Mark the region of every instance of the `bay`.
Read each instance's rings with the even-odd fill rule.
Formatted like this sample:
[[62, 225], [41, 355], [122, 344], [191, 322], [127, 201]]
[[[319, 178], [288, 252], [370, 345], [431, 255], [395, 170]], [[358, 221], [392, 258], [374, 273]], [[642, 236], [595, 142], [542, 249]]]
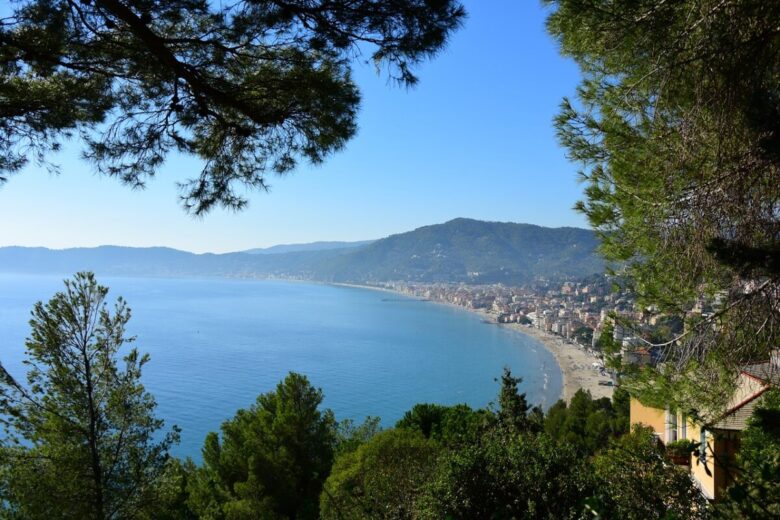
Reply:
[[[200, 449], [206, 433], [218, 430], [222, 422], [253, 403], [258, 394], [269, 391], [292, 370], [306, 375], [325, 395], [324, 406], [332, 408], [338, 419], [362, 420], [367, 416], [381, 416], [383, 426], [390, 426], [416, 403], [465, 404], [484, 408], [497, 398], [499, 376], [504, 365], [523, 378], [520, 390], [527, 393], [529, 401], [548, 409], [561, 395], [562, 381], [560, 370], [551, 354], [536, 339], [482, 321], [481, 317], [461, 309], [369, 289], [280, 281], [254, 281], [219, 279], [98, 278], [99, 283], [110, 287], [109, 301], [121, 295], [133, 310], [128, 333], [137, 336], [136, 347], [152, 356], [142, 381], [158, 402], [157, 416], [182, 428], [182, 441], [173, 454], [200, 459]], [[29, 315], [35, 301], [46, 301], [62, 287], [63, 276], [0, 275], [0, 361], [14, 376], [23, 379], [24, 340], [29, 333]]]

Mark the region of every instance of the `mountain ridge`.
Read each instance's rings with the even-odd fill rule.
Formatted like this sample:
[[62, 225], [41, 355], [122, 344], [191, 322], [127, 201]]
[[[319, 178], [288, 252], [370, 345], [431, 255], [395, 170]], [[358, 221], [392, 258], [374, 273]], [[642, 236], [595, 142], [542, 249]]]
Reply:
[[27, 273], [47, 273], [66, 274], [81, 270], [91, 270], [100, 275], [157, 276], [209, 276], [239, 278], [261, 278], [278, 277], [330, 282], [353, 282], [360, 283], [396, 280], [415, 282], [510, 283], [523, 283], [539, 277], [552, 278], [583, 277], [604, 270], [604, 262], [594, 253], [598, 243], [593, 231], [571, 227], [548, 228], [531, 224], [504, 222], [488, 222], [458, 217], [442, 224], [429, 225], [366, 243], [338, 248], [319, 248], [258, 254], [246, 251], [227, 253], [193, 253], [163, 246], [136, 248], [110, 245], [91, 248], [46, 249], [11, 246], [0, 248], [0, 271]]

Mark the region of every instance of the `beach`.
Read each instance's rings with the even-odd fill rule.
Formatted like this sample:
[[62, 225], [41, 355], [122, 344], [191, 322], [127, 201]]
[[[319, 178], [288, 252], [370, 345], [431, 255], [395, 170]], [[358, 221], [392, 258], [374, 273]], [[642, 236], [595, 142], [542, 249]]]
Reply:
[[561, 370], [563, 381], [563, 399], [569, 402], [576, 392], [580, 389], [589, 391], [594, 399], [605, 397], [611, 398], [615, 387], [599, 385], [599, 381], [609, 381], [609, 377], [601, 376], [597, 370], [591, 366], [598, 359], [574, 344], [567, 343], [565, 339], [559, 336], [547, 333], [537, 329], [517, 324], [502, 324], [502, 325], [535, 338], [552, 353]]
[[[610, 381], [609, 377], [600, 375], [598, 370], [594, 369], [592, 364], [599, 359], [574, 343], [569, 343], [565, 338], [531, 327], [515, 323], [497, 323], [495, 315], [483, 309], [473, 309], [444, 301], [434, 300], [428, 300], [434, 303], [446, 305], [480, 315], [487, 322], [531, 336], [544, 346], [554, 357], [561, 371], [563, 383], [562, 398], [568, 403], [579, 388], [588, 391], [594, 399], [605, 397], [611, 398], [614, 390], [613, 386], [600, 385], [599, 381]], [[389, 293], [394, 293], [408, 297], [408, 293], [383, 287], [354, 284], [341, 284], [332, 285], [378, 290]]]
[[589, 391], [594, 399], [605, 397], [611, 398], [615, 387], [599, 385], [599, 381], [609, 381], [609, 377], [601, 376], [597, 370], [593, 368], [592, 363], [596, 362], [597, 358], [575, 344], [567, 342], [563, 337], [542, 331], [542, 330], [515, 323], [497, 323], [494, 315], [482, 309], [471, 309], [443, 302], [437, 302], [449, 305], [478, 314], [488, 321], [495, 324], [532, 337], [541, 343], [554, 357], [561, 371], [563, 381], [562, 398], [568, 403], [579, 389]]

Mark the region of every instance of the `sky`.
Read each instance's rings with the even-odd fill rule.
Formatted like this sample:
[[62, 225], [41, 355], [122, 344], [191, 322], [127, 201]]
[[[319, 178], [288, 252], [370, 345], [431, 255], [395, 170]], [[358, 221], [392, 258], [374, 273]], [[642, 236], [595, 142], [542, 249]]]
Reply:
[[176, 183], [199, 173], [198, 160], [173, 154], [144, 190], [134, 191], [114, 179], [98, 176], [90, 165], [79, 159], [79, 142], [68, 143], [53, 159], [62, 169], [57, 177], [33, 165], [10, 179], [0, 190], [0, 246], [89, 247], [108, 244], [140, 247], [165, 246], [196, 252], [228, 252], [285, 243], [373, 239], [461, 217], [542, 225], [587, 227], [587, 221], [571, 208], [582, 195], [583, 186], [577, 182], [577, 165], [569, 162], [556, 139], [552, 121], [564, 96], [573, 96], [580, 77], [575, 63], [558, 55], [556, 43], [544, 31], [545, 10], [540, 1], [494, 0], [465, 0], [469, 18], [440, 55], [416, 69], [421, 83], [411, 90], [391, 85], [369, 65], [356, 63], [353, 75], [362, 93], [358, 135], [321, 166], [301, 164], [292, 175], [270, 178], [271, 192], [252, 192], [249, 207], [238, 213], [217, 208], [201, 219], [190, 216], [179, 206]]

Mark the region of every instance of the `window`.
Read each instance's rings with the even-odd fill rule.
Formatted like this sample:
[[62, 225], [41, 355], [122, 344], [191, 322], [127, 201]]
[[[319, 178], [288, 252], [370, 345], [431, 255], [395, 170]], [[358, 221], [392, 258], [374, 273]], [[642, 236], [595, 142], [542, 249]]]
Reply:
[[706, 461], [707, 436], [706, 430], [702, 428], [700, 433], [700, 437], [699, 456], [700, 461]]
[[665, 435], [667, 443], [677, 441], [677, 415], [676, 411], [673, 411], [667, 408], [666, 413], [666, 435]]

